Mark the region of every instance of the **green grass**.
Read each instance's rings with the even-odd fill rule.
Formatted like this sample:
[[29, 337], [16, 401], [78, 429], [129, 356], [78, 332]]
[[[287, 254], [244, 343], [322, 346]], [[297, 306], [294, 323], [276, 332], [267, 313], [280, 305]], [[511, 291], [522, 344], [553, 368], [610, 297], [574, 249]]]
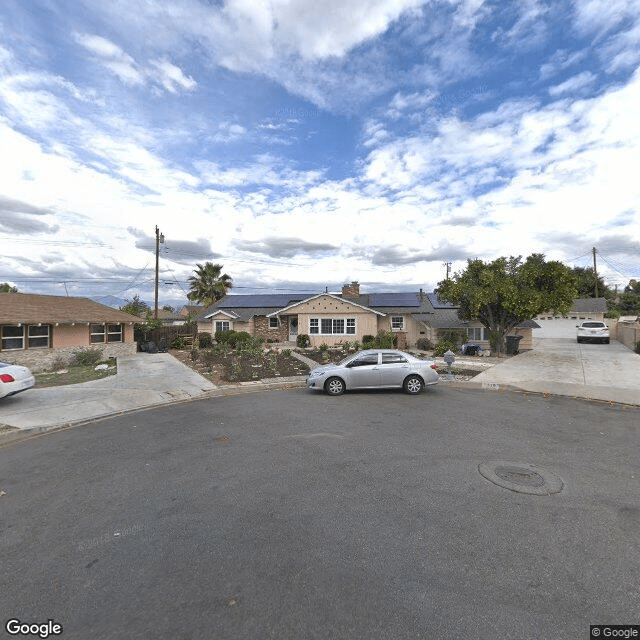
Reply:
[[51, 372], [34, 374], [36, 381], [35, 386], [39, 388], [75, 384], [100, 379], [113, 375], [117, 373], [116, 362], [116, 358], [112, 358], [99, 364], [107, 363], [110, 369], [95, 371], [95, 365], [86, 365], [70, 366], [65, 368], [66, 373], [61, 373]]

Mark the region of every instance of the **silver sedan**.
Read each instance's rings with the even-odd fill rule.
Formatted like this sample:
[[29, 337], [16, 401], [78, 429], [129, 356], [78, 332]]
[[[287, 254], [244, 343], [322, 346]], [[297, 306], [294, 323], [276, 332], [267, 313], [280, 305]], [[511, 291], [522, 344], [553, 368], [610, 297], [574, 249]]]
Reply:
[[326, 392], [330, 395], [340, 395], [346, 390], [376, 388], [403, 388], [408, 394], [418, 394], [427, 386], [438, 384], [439, 378], [433, 361], [419, 359], [401, 351], [386, 349], [374, 349], [361, 351], [346, 358], [336, 364], [320, 366], [312, 370], [307, 380], [307, 388]]

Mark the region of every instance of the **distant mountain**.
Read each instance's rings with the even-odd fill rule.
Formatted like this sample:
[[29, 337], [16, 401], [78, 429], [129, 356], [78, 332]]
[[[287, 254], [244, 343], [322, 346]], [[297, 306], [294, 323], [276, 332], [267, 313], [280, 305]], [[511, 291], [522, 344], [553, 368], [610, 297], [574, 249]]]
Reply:
[[96, 296], [89, 298], [92, 300], [101, 304], [114, 308], [118, 309], [126, 304], [127, 302], [126, 300], [112, 295], [106, 295], [104, 296]]

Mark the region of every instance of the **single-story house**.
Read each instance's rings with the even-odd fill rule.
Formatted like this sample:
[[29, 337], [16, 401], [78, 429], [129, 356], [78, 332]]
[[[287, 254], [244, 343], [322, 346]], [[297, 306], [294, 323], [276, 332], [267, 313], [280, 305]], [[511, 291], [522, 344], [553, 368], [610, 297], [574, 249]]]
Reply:
[[79, 348], [102, 348], [104, 358], [136, 353], [136, 344], [134, 340], [134, 323], [141, 321], [138, 317], [101, 304], [87, 298], [17, 293], [0, 293], [0, 361], [24, 365], [35, 371], [49, 370], [60, 359], [67, 361]]
[[586, 320], [604, 321], [605, 315], [608, 309], [606, 300], [603, 296], [599, 298], [579, 298], [574, 300], [571, 308], [568, 314], [564, 316], [550, 312], [543, 313], [536, 316], [535, 320], [559, 320], [568, 319], [577, 321]]
[[[479, 322], [466, 322], [459, 319], [456, 307], [439, 301], [434, 293], [426, 293], [421, 289], [415, 292], [382, 292], [361, 294], [358, 281], [343, 286], [341, 293], [324, 292], [314, 295], [276, 294], [256, 294], [228, 295], [201, 312], [197, 319], [199, 331], [213, 333], [217, 331], [230, 329], [247, 332], [273, 342], [294, 342], [299, 334], [307, 334], [313, 347], [324, 343], [330, 346], [346, 342], [362, 341], [365, 335], [375, 335], [381, 331], [391, 331], [397, 335], [398, 349], [414, 348], [418, 339], [427, 338], [434, 344], [445, 330], [458, 329], [466, 332], [469, 339], [489, 347], [487, 332]], [[524, 336], [520, 344], [520, 350], [532, 348], [532, 326], [538, 326], [528, 321], [513, 332]]]

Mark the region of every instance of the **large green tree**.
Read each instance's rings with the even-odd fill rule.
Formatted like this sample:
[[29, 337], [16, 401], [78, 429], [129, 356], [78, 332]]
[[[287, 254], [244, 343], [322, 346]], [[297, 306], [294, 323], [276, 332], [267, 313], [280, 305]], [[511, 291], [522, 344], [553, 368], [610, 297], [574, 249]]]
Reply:
[[1, 284], [0, 285], [0, 293], [17, 293], [18, 291], [17, 287], [15, 287], [6, 282]]
[[190, 290], [187, 296], [189, 300], [194, 301], [207, 306], [222, 298], [232, 286], [232, 278], [226, 273], [222, 273], [223, 265], [207, 262], [203, 265], [198, 263], [196, 264], [195, 275], [189, 278]]
[[[578, 293], [577, 297], [582, 298], [595, 298], [595, 284], [596, 280], [593, 268], [591, 267], [573, 267], [573, 272], [577, 279], [577, 287]], [[599, 274], [597, 278], [598, 288], [598, 297], [604, 297], [611, 293], [609, 288], [606, 285], [602, 277]]]
[[120, 310], [133, 315], [140, 316], [144, 316], [150, 309], [149, 305], [140, 298], [139, 294], [137, 294], [130, 300], [126, 299], [126, 304], [121, 307], [120, 306]]
[[440, 299], [459, 306], [458, 315], [463, 320], [477, 319], [488, 329], [492, 348], [499, 354], [504, 353], [505, 337], [508, 332], [522, 322], [546, 311], [562, 314], [568, 313], [577, 294], [576, 277], [571, 268], [557, 261], [546, 261], [543, 254], [532, 254], [523, 261], [521, 256], [508, 258], [502, 257], [487, 263], [479, 259], [468, 260], [466, 269], [439, 283], [436, 291]]

